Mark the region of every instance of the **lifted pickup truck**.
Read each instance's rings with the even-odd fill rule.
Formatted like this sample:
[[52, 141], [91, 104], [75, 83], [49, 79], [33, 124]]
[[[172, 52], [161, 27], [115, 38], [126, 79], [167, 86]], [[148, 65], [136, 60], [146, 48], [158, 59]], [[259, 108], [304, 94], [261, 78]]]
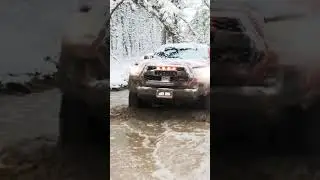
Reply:
[[209, 46], [203, 44], [189, 43], [175, 43], [173, 44], [166, 44], [161, 47], [149, 58], [136, 63], [131, 69], [129, 80], [129, 107], [150, 107], [154, 103], [193, 103], [193, 107], [198, 108], [210, 109], [210, 73], [209, 50]]

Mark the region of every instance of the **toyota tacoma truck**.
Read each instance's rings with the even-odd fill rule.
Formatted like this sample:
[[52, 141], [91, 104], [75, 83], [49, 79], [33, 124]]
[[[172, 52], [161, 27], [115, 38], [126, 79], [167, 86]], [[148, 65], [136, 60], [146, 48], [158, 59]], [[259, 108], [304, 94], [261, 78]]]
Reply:
[[99, 4], [94, 4], [90, 5], [84, 5], [76, 12], [72, 16], [68, 22], [62, 39], [60, 56], [58, 64], [57, 79], [57, 83], [62, 95], [61, 98], [60, 117], [59, 128], [59, 144], [64, 145], [72, 143], [79, 143], [88, 140], [92, 141], [108, 138], [109, 126], [109, 122], [105, 119], [108, 115], [109, 97], [109, 69], [107, 61], [107, 51], [106, 42], [109, 41], [106, 35], [106, 18], [105, 14], [106, 6]]
[[175, 43], [163, 45], [151, 55], [145, 56], [143, 60], [138, 60], [131, 68], [129, 78], [129, 107], [143, 108], [150, 107], [155, 103], [172, 103], [179, 104], [184, 103], [188, 104], [192, 103], [193, 107], [204, 109], [208, 109], [210, 104], [210, 75], [209, 46], [204, 44], [190, 43]]

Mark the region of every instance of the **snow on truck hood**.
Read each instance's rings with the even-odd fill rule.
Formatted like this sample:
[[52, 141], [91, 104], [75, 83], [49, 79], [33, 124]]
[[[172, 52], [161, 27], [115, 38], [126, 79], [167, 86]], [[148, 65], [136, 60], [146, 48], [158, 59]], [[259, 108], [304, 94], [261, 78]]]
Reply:
[[209, 62], [209, 60], [198, 58], [200, 59], [186, 59], [168, 58], [152, 58], [154, 59], [150, 59], [144, 62], [146, 66], [147, 65], [162, 66], [170, 65], [173, 66], [186, 66], [192, 68], [201, 67], [205, 67], [210, 65]]
[[142, 59], [137, 61], [130, 69], [130, 74], [138, 74], [142, 71], [144, 67], [149, 66], [179, 66], [186, 67], [195, 74], [199, 74], [204, 75], [205, 73], [205, 78], [210, 78], [210, 66], [210, 62], [209, 57], [206, 57], [209, 49], [209, 46], [205, 44], [191, 43], [175, 43], [171, 44], [167, 44], [163, 45], [156, 51], [154, 52], [162, 52], [166, 50], [166, 48], [173, 48], [182, 49], [186, 48], [188, 49], [190, 48], [195, 50], [199, 52], [199, 57], [195, 54], [190, 57], [180, 58], [168, 58], [157, 56], [159, 55], [155, 55], [150, 59]]

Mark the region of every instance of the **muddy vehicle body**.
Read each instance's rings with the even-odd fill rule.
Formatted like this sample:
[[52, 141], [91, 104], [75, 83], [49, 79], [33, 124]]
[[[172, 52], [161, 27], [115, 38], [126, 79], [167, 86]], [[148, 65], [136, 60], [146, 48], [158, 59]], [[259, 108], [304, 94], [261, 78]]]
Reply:
[[193, 103], [193, 107], [204, 108], [208, 108], [210, 100], [210, 73], [209, 50], [209, 46], [201, 44], [191, 43], [177, 43], [173, 44], [168, 44], [164, 45], [151, 55], [143, 57], [146, 58], [138, 62], [132, 67], [129, 77], [129, 107], [150, 107], [154, 103]]
[[80, 7], [80, 10], [74, 13], [68, 23], [62, 40], [60, 56], [57, 75], [57, 82], [62, 94], [60, 114], [60, 135], [60, 143], [64, 144], [80, 142], [85, 138], [98, 137], [105, 138], [109, 129], [108, 123], [106, 119], [109, 101], [109, 68], [107, 65], [107, 53], [105, 31], [105, 22], [106, 18], [104, 14], [106, 6], [101, 5], [85, 5]]
[[287, 115], [297, 113], [302, 111], [305, 104], [311, 100], [306, 100], [308, 92], [306, 88], [307, 72], [301, 67], [282, 63], [275, 52], [269, 47], [264, 35], [263, 29], [264, 24], [269, 22], [289, 19], [295, 16], [288, 16], [268, 18], [261, 16], [249, 7], [243, 8], [243, 5], [232, 5], [228, 3], [214, 3], [211, 7], [211, 94], [211, 113], [222, 113], [233, 114], [229, 112], [246, 112], [253, 114], [255, 113], [263, 116], [252, 119], [247, 119], [231, 118], [232, 123], [216, 118], [213, 123], [216, 134], [224, 134], [232, 133], [233, 129], [228, 128], [232, 124], [235, 128], [244, 127], [250, 127], [253, 132], [261, 133], [264, 137], [269, 138], [270, 132], [275, 132], [274, 128], [278, 128], [280, 124], [289, 125], [294, 123], [294, 120], [287, 122]]

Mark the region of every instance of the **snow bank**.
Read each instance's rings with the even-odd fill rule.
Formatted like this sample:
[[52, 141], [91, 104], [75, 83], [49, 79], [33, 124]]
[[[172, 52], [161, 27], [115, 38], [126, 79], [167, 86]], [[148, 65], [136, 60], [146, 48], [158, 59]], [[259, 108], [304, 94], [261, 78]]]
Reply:
[[126, 58], [118, 59], [114, 57], [110, 57], [110, 88], [118, 90], [126, 87], [127, 86], [127, 82], [129, 75], [129, 70], [130, 66], [137, 60], [134, 58]]

